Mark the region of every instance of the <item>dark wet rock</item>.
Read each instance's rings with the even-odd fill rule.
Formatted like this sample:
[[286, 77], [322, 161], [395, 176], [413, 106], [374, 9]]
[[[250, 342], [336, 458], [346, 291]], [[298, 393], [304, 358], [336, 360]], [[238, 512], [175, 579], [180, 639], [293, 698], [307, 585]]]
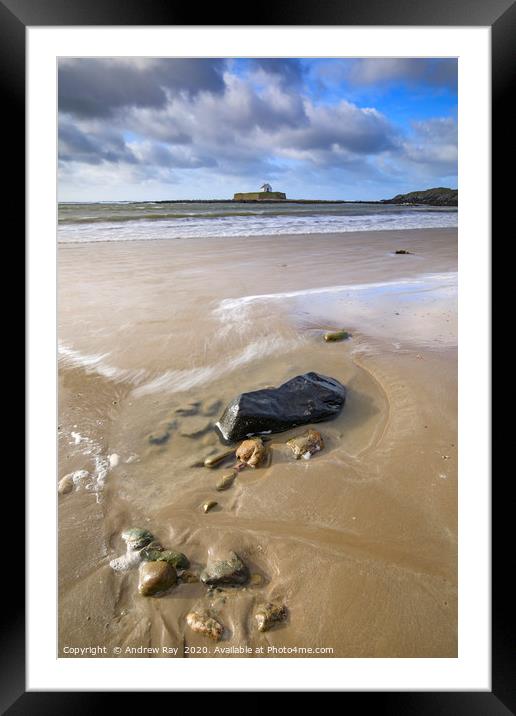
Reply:
[[236, 451], [236, 457], [239, 464], [255, 468], [263, 461], [267, 453], [266, 449], [261, 438], [257, 437], [258, 438], [251, 438], [243, 441]]
[[143, 562], [140, 567], [139, 587], [138, 585], [139, 593], [143, 596], [152, 596], [170, 589], [177, 581], [177, 574], [175, 568], [167, 562], [163, 561], [154, 561], [150, 562]]
[[324, 335], [324, 340], [327, 342], [335, 342], [348, 339], [351, 335], [348, 331], [344, 330], [338, 330], [340, 331], [328, 332]]
[[223, 584], [243, 585], [249, 580], [249, 570], [235, 552], [231, 552], [227, 560], [217, 560], [210, 562], [200, 575], [201, 581], [208, 586], [217, 586]]
[[180, 581], [184, 583], [198, 583], [199, 581], [199, 576], [196, 574], [190, 571], [183, 571], [179, 576]]
[[400, 249], [395, 251], [395, 254], [406, 255], [411, 254], [412, 252], [402, 249]]
[[130, 528], [121, 533], [122, 538], [131, 550], [138, 550], [149, 545], [154, 541], [154, 536], [148, 530], [139, 528]]
[[141, 550], [141, 556], [144, 561], [164, 561], [170, 564], [177, 569], [187, 569], [189, 566], [189, 561], [185, 554], [174, 550], [154, 548], [150, 546]]
[[213, 508], [219, 504], [215, 501], [211, 500], [204, 503], [203, 502], [202, 508], [205, 513], [206, 513], [213, 509]]
[[267, 631], [277, 624], [280, 623], [286, 619], [288, 614], [286, 606], [268, 602], [258, 606], [255, 612], [255, 618], [259, 632], [263, 632]]
[[148, 441], [151, 445], [162, 445], [167, 443], [170, 437], [171, 433], [167, 430], [162, 432], [153, 434], [149, 436]]
[[224, 629], [223, 625], [212, 616], [208, 610], [200, 610], [198, 611], [193, 611], [187, 614], [186, 621], [189, 627], [195, 632], [206, 636], [215, 641], [219, 641], [223, 635]]
[[204, 466], [208, 468], [214, 468], [219, 466], [223, 462], [235, 454], [235, 449], [231, 449], [208, 457], [204, 461]]
[[216, 484], [216, 491], [223, 491], [229, 488], [233, 483], [236, 477], [237, 472], [234, 470], [229, 473], [227, 473], [221, 477], [219, 481]]
[[270, 432], [274, 433], [284, 431], [300, 425], [328, 420], [339, 414], [345, 402], [346, 388], [337, 380], [312, 372], [294, 377], [278, 388], [259, 390], [239, 395], [229, 403], [216, 426], [224, 442], [229, 443], [257, 434]]
[[289, 439], [286, 444], [291, 448], [297, 460], [300, 458], [309, 459], [314, 454], [319, 451], [324, 447], [324, 442], [320, 433], [313, 429], [309, 429], [303, 434]]

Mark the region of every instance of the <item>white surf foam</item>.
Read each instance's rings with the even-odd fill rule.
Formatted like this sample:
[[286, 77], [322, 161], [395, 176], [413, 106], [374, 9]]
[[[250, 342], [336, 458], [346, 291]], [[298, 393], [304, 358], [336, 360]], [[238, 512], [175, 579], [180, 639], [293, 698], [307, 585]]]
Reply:
[[183, 391], [205, 384], [242, 366], [255, 360], [275, 354], [288, 351], [298, 345], [298, 341], [286, 339], [280, 336], [267, 336], [257, 341], [250, 343], [240, 352], [229, 356], [224, 360], [211, 365], [187, 369], [171, 370], [165, 372], [133, 390], [132, 395], [138, 397], [158, 392], [165, 392], [169, 393]]
[[109, 353], [95, 354], [85, 354], [68, 346], [59, 340], [58, 345], [58, 355], [63, 364], [72, 367], [78, 367], [83, 369], [88, 373], [95, 373], [111, 380], [119, 382], [124, 381], [128, 381], [132, 383], [137, 383], [146, 377], [146, 371], [143, 369], [122, 369], [109, 364], [106, 360], [110, 355]]
[[391, 288], [422, 288], [427, 284], [442, 284], [447, 283], [456, 284], [458, 272], [438, 273], [426, 274], [410, 279], [400, 279], [393, 281], [328, 286], [284, 292], [243, 296], [238, 298], [224, 299], [215, 307], [213, 314], [223, 321], [231, 320], [236, 321], [245, 320], [245, 315], [248, 307], [261, 303], [283, 301], [287, 299], [319, 295], [352, 292], [369, 291]]

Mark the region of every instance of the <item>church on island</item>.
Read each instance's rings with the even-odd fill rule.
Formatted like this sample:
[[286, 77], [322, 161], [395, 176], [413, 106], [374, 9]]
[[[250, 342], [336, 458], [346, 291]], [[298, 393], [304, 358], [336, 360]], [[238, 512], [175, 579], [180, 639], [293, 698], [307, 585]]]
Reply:
[[233, 200], [236, 201], [286, 201], [286, 194], [282, 192], [272, 191], [272, 186], [268, 183], [264, 183], [257, 192], [235, 193]]

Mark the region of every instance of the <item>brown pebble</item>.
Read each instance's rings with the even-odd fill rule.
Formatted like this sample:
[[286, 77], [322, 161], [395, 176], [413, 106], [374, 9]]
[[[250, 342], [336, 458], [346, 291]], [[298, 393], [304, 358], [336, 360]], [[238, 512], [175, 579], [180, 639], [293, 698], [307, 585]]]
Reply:
[[219, 504], [215, 501], [208, 501], [204, 503], [203, 502], [202, 508], [205, 513], [209, 512], [209, 511]]
[[229, 488], [233, 483], [237, 474], [236, 470], [233, 470], [229, 473], [227, 473], [220, 478], [216, 485], [216, 491], [223, 491]]

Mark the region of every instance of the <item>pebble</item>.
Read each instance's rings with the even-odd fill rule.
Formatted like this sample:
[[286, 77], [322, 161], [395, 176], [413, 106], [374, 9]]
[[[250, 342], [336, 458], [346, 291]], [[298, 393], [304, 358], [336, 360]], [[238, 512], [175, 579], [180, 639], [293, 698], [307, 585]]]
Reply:
[[223, 635], [224, 629], [223, 625], [219, 622], [206, 610], [200, 611], [193, 611], [187, 614], [186, 621], [189, 627], [195, 632], [206, 636], [215, 641], [219, 641]]
[[130, 528], [123, 531], [121, 537], [132, 550], [137, 550], [147, 546], [154, 541], [154, 536], [148, 530], [140, 528]]
[[114, 453], [110, 455], [109, 456], [109, 464], [111, 468], [118, 466], [118, 465], [120, 461], [120, 457], [118, 454]]
[[161, 561], [143, 562], [140, 568], [140, 575], [138, 588], [139, 592], [142, 596], [152, 596], [170, 589], [177, 581], [177, 573], [173, 566], [167, 562]]
[[275, 604], [271, 602], [267, 602], [258, 606], [255, 614], [255, 618], [258, 630], [261, 632], [267, 631], [277, 624], [285, 620], [287, 616], [287, 608], [283, 605]]
[[58, 484], [58, 494], [67, 494], [73, 490], [74, 485], [73, 476], [72, 474], [68, 474], [61, 479]]
[[235, 470], [234, 470], [229, 473], [227, 473], [221, 477], [219, 481], [216, 484], [216, 491], [223, 491], [229, 488], [233, 483], [237, 474]]
[[163, 561], [168, 563], [177, 569], [185, 569], [189, 567], [189, 559], [182, 553], [174, 550], [166, 549], [158, 549], [151, 546], [141, 549], [141, 558], [146, 561]]
[[350, 336], [349, 332], [342, 330], [332, 332], [327, 332], [324, 336], [324, 340], [327, 342], [334, 342], [344, 340], [349, 338]]
[[204, 503], [203, 502], [202, 508], [204, 512], [205, 513], [209, 512], [209, 511], [219, 504], [215, 501], [208, 501]]
[[234, 449], [223, 451], [225, 452], [220, 453], [207, 457], [204, 461], [204, 466], [208, 468], [214, 468], [221, 462], [231, 456], [235, 454], [235, 449]]
[[225, 560], [214, 560], [210, 562], [200, 575], [201, 582], [208, 586], [218, 586], [222, 584], [228, 584], [239, 585], [247, 583], [249, 579], [249, 571], [247, 567], [236, 553], [232, 551]]
[[243, 441], [236, 451], [236, 457], [238, 461], [252, 468], [256, 468], [266, 456], [266, 448], [263, 443], [262, 439], [258, 437], [254, 437]]
[[302, 457], [305, 459], [309, 459], [315, 453], [321, 450], [324, 446], [324, 442], [321, 435], [317, 430], [309, 429], [303, 434], [289, 439], [286, 443], [292, 450], [296, 459]]

